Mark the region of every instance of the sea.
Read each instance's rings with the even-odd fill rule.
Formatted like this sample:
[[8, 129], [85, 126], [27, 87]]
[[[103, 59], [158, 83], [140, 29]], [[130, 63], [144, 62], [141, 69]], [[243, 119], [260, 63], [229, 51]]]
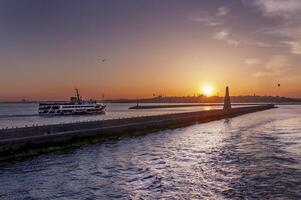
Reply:
[[[176, 113], [196, 111], [205, 110], [220, 109], [222, 107], [217, 104], [217, 106], [183, 107], [170, 108], [158, 109], [128, 109], [131, 107], [137, 105], [134, 103], [110, 103], [106, 104], [107, 108], [106, 114], [92, 115], [84, 115], [62, 116], [38, 116], [38, 103], [0, 103], [0, 129], [13, 128], [29, 126], [33, 126], [55, 124], [60, 124], [77, 122], [90, 121], [105, 120], [112, 119], [125, 118], [145, 116], [155, 115]], [[146, 103], [144, 104], [138, 104], [141, 105], [162, 105], [160, 104]]]
[[[277, 108], [226, 119], [174, 129], [170, 129], [142, 135], [108, 140], [95, 144], [90, 144], [31, 157], [27, 157], [0, 162], [0, 199], [137, 199], [282, 199], [301, 199], [301, 105], [282, 105]], [[80, 121], [98, 120], [191, 111], [216, 109], [218, 106], [145, 110], [128, 110], [129, 104], [108, 104], [108, 114], [93, 116], [45, 117], [37, 116], [37, 104], [0, 104], [0, 124], [1, 128], [60, 123]]]

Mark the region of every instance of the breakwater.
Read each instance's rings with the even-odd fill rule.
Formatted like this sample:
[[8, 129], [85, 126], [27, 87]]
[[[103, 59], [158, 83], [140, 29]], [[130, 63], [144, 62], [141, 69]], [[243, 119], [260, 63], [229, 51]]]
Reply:
[[88, 142], [98, 138], [109, 138], [146, 133], [164, 129], [181, 127], [190, 125], [192, 124], [206, 122], [226, 118], [269, 109], [276, 107], [273, 105], [263, 105], [259, 106], [234, 108], [229, 112], [225, 112], [221, 109], [217, 110], [201, 111], [182, 113], [130, 118], [106, 120], [101, 121], [85, 122], [62, 124], [20, 128], [6, 129], [0, 130], [0, 159], [5, 159], [5, 158], [20, 154], [25, 154], [33, 150], [37, 151], [49, 147], [63, 146], [69, 144], [80, 142]]
[[[128, 108], [131, 109], [153, 109], [168, 108], [172, 108], [189, 107], [207, 106], [222, 106], [225, 104], [221, 103], [204, 103], [202, 104], [176, 104], [152, 105], [138, 105], [130, 107]], [[237, 106], [247, 106], [251, 105], [254, 106], [259, 105], [263, 105], [265, 104], [247, 103], [248, 104], [240, 103], [232, 103], [232, 105]]]

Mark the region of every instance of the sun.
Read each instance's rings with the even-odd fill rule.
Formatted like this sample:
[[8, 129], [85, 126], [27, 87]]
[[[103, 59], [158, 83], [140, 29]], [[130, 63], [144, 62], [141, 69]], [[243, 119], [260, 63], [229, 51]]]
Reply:
[[202, 93], [207, 96], [211, 96], [213, 93], [213, 87], [209, 85], [205, 85], [202, 89]]

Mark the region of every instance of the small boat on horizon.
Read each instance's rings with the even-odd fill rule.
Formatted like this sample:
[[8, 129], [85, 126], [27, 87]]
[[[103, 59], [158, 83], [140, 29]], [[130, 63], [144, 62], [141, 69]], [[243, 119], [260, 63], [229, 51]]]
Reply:
[[70, 97], [70, 101], [68, 102], [47, 102], [39, 103], [39, 107], [38, 111], [39, 115], [43, 116], [64, 115], [76, 115], [97, 114], [105, 114], [106, 110], [106, 105], [102, 104], [104, 103], [99, 103], [93, 100], [86, 101], [82, 100], [82, 99], [79, 93], [79, 91], [77, 88], [75, 89], [76, 95], [75, 97]]

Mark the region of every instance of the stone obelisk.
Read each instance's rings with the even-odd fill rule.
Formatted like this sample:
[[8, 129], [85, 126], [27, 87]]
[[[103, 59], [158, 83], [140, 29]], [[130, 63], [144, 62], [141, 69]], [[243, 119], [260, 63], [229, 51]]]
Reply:
[[226, 91], [224, 99], [224, 105], [223, 110], [227, 112], [229, 112], [231, 109], [231, 103], [229, 93], [229, 88], [227, 85], [226, 90]]

